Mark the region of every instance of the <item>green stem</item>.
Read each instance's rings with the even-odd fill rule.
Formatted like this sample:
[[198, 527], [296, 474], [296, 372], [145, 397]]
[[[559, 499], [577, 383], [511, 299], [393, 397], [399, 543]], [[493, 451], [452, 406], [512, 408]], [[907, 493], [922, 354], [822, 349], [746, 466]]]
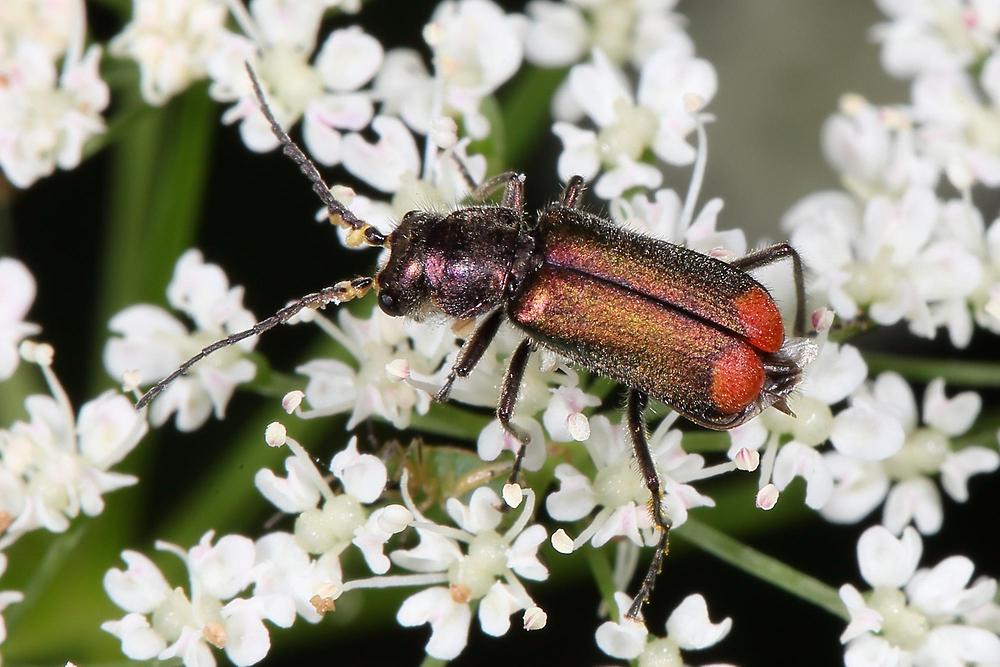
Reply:
[[678, 539], [689, 542], [704, 551], [754, 576], [819, 607], [839, 618], [848, 620], [848, 614], [835, 589], [817, 579], [738, 541], [698, 520], [689, 518], [683, 526], [674, 533]]
[[887, 371], [895, 371], [910, 381], [927, 382], [939, 377], [944, 379], [947, 384], [954, 386], [990, 388], [1000, 387], [1000, 363], [995, 362], [913, 357], [879, 352], [863, 351], [863, 356], [868, 365], [871, 374]]
[[429, 412], [425, 415], [414, 414], [411, 420], [411, 428], [438, 436], [453, 438], [460, 440], [476, 440], [479, 434], [489, 422], [491, 417], [473, 412], [468, 409], [451, 404], [435, 404]]
[[5, 622], [10, 633], [17, 627], [19, 621], [41, 598], [41, 593], [45, 591], [54, 578], [59, 574], [68, 557], [74, 553], [91, 522], [85, 521], [72, 528], [67, 532], [54, 538], [46, 549], [39, 563], [31, 569], [32, 574], [24, 590], [24, 600], [10, 607], [4, 613]]
[[588, 564], [606, 607], [612, 620], [617, 622], [619, 618], [618, 607], [614, 598], [615, 591], [614, 575], [605, 550], [596, 548], [585, 548]]
[[432, 656], [427, 655], [424, 660], [420, 663], [420, 667], [442, 667], [448, 664], [447, 661], [431, 657]]
[[551, 121], [550, 101], [554, 92], [567, 73], [565, 68], [547, 69], [527, 65], [505, 90], [501, 98], [503, 124], [507, 129], [507, 140], [505, 148], [506, 164], [515, 166], [523, 164], [532, 151], [537, 149], [540, 137], [547, 131]]

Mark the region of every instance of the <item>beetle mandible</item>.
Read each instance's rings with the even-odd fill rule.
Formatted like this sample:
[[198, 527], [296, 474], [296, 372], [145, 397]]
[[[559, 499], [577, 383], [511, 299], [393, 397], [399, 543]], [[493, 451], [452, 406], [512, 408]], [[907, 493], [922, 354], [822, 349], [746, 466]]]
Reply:
[[[660, 400], [691, 421], [717, 431], [737, 427], [770, 406], [791, 414], [785, 400], [800, 381], [803, 366], [815, 355], [815, 347], [804, 336], [804, 290], [799, 253], [783, 242], [727, 263], [679, 246], [635, 233], [580, 209], [585, 180], [571, 177], [559, 200], [532, 217], [524, 206], [524, 176], [509, 171], [492, 178], [473, 190], [471, 199], [482, 203], [502, 188], [500, 206], [479, 203], [444, 214], [411, 210], [387, 236], [357, 217], [333, 196], [313, 163], [274, 119], [254, 71], [246, 66], [258, 102], [282, 148], [307, 177], [335, 223], [349, 230], [348, 242], [388, 248], [390, 257], [375, 276], [343, 281], [300, 298], [254, 326], [209, 345], [147, 391], [136, 404], [141, 409], [194, 364], [215, 351], [285, 323], [302, 310], [360, 298], [374, 287], [380, 308], [388, 315], [415, 318], [435, 314], [453, 318], [483, 318], [463, 347], [436, 398], [445, 402], [455, 381], [471, 373], [505, 320], [523, 333], [502, 380], [496, 415], [503, 428], [520, 442], [509, 480], [517, 479], [529, 436], [511, 421], [529, 356], [540, 346], [627, 387], [626, 421], [633, 451], [650, 495], [651, 518], [660, 535], [653, 559], [627, 615], [635, 619], [653, 587], [667, 550], [670, 520], [663, 510], [660, 480], [648, 447], [644, 413], [649, 397]], [[792, 261], [796, 303], [793, 338], [786, 340], [783, 320], [772, 295], [746, 272], [787, 258]]]

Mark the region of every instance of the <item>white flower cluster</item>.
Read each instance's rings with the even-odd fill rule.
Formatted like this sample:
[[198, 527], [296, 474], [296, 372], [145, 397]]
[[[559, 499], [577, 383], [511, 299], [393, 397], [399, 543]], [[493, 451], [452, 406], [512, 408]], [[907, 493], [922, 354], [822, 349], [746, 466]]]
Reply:
[[[118, 382], [127, 377], [125, 385], [146, 386], [164, 377], [206, 345], [233, 333], [249, 328], [256, 320], [242, 304], [243, 287], [230, 287], [227, 277], [220, 267], [205, 262], [199, 250], [189, 250], [179, 258], [172, 279], [167, 288], [167, 298], [171, 306], [185, 314], [194, 323], [195, 331], [189, 332], [186, 326], [163, 308], [149, 304], [135, 304], [114, 315], [109, 322], [109, 329], [119, 336], [110, 338], [104, 350], [104, 363], [109, 374]], [[210, 357], [195, 367], [192, 372], [171, 384], [151, 407], [150, 422], [159, 427], [176, 412], [175, 423], [179, 430], [191, 431], [201, 426], [213, 412], [217, 418], [221, 418], [236, 386], [254, 379], [257, 367], [244, 355], [255, 347], [256, 339], [251, 337]]]
[[[468, 506], [453, 498], [448, 501], [446, 511], [459, 528], [439, 524], [426, 517], [411, 500], [405, 471], [399, 481], [403, 504], [387, 504], [370, 511], [366, 506], [381, 500], [389, 477], [385, 465], [373, 455], [359, 453], [355, 439], [332, 459], [329, 468], [344, 492], [336, 494], [301, 446], [277, 422], [267, 428], [266, 440], [272, 446], [288, 445], [293, 454], [285, 461], [286, 477], [276, 476], [269, 468], [258, 471], [255, 482], [263, 495], [284, 513], [295, 515], [293, 532], [270, 532], [253, 541], [238, 535], [225, 535], [214, 545], [211, 531], [188, 553], [172, 544], [158, 543], [158, 549], [175, 553], [185, 562], [190, 574], [190, 591], [170, 587], [157, 567], [145, 556], [128, 550], [122, 554], [128, 570], [111, 569], [105, 577], [105, 587], [114, 601], [128, 613], [121, 619], [101, 626], [121, 640], [124, 653], [135, 660], [179, 657], [188, 667], [215, 665], [210, 645], [224, 650], [233, 665], [251, 665], [265, 657], [271, 644], [264, 619], [280, 627], [291, 627], [297, 615], [314, 624], [336, 607], [336, 600], [355, 589], [406, 586], [428, 587], [404, 600], [396, 618], [403, 626], [432, 625], [427, 653], [442, 660], [456, 657], [466, 645], [474, 608], [483, 631], [496, 637], [509, 631], [511, 614], [523, 610], [525, 630], [545, 627], [545, 613], [533, 602], [520, 579], [545, 580], [549, 574], [536, 555], [547, 534], [542, 525], [528, 525], [533, 516], [534, 496], [529, 490], [523, 512], [502, 532], [501, 499], [489, 487], [475, 490]], [[374, 577], [344, 581], [339, 555], [352, 544], [359, 549]], [[383, 553], [388, 540], [412, 527], [420, 541], [415, 547]], [[413, 574], [389, 574], [393, 564]]]
[[850, 615], [850, 621], [840, 640], [847, 645], [844, 660], [846, 667], [901, 667], [905, 665], [991, 665], [1000, 662], [999, 610], [995, 600], [998, 582], [994, 578], [980, 576], [973, 582], [974, 564], [965, 556], [954, 556], [944, 559], [934, 567], [918, 569], [923, 546], [918, 532], [908, 527], [898, 539], [880, 525], [863, 532], [857, 546], [858, 560], [862, 576], [872, 589], [864, 594], [848, 583], [840, 587], [840, 596]]
[[[972, 201], [972, 189], [977, 185], [1000, 186], [1000, 153], [996, 139], [1000, 134], [1000, 49], [998, 42], [1000, 4], [992, 0], [977, 2], [900, 2], [885, 0], [877, 2], [891, 20], [877, 27], [874, 34], [882, 43], [882, 61], [889, 74], [912, 79], [912, 97], [908, 105], [878, 107], [855, 95], [847, 95], [823, 131], [823, 147], [829, 161], [841, 174], [846, 191], [814, 193], [788, 212], [783, 224], [817, 276], [811, 290], [845, 319], [866, 316], [879, 325], [890, 325], [905, 319], [914, 334], [932, 338], [939, 327], [946, 327], [953, 345], [967, 346], [975, 324], [1000, 334], [1000, 222], [985, 220]], [[953, 198], [937, 194], [949, 186], [959, 194]]]
[[0, 10], [0, 166], [9, 181], [19, 187], [27, 187], [39, 178], [51, 174], [56, 168], [71, 169], [80, 164], [84, 144], [92, 137], [105, 131], [101, 113], [108, 105], [110, 91], [98, 72], [102, 51], [96, 44], [85, 49], [86, 23], [84, 0], [20, 0], [4, 3]]
[[[39, 367], [50, 393], [29, 395], [23, 401], [29, 419], [0, 427], [0, 576], [7, 568], [6, 549], [27, 533], [39, 529], [60, 533], [68, 529], [71, 521], [81, 515], [96, 516], [104, 510], [104, 494], [137, 483], [136, 477], [111, 470], [132, 451], [148, 430], [144, 415], [136, 413], [129, 399], [111, 390], [83, 404], [77, 413], [52, 367], [55, 352], [50, 345], [22, 339], [42, 331], [37, 325], [23, 321], [35, 297], [36, 285], [33, 276], [21, 262], [5, 257], [0, 259], [0, 383], [12, 377], [20, 359]], [[0, 594], [0, 614], [10, 604], [22, 601], [23, 593], [3, 590]], [[0, 615], [0, 644], [7, 638], [6, 624]]]

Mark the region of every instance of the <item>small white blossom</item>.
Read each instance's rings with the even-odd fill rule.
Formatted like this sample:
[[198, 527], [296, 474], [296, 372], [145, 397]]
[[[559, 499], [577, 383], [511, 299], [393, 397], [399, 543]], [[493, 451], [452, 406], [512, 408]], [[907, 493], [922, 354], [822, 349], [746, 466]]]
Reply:
[[715, 71], [707, 61], [680, 54], [669, 48], [655, 53], [643, 65], [635, 97], [626, 85], [623, 73], [599, 50], [593, 51], [592, 62], [574, 66], [569, 75], [569, 86], [574, 99], [598, 128], [598, 132], [582, 129], [565, 122], [557, 122], [552, 128], [565, 145], [558, 164], [559, 175], [564, 181], [577, 174], [591, 181], [603, 167], [606, 171], [594, 184], [594, 193], [609, 200], [635, 185], [653, 189], [661, 184], [662, 176], [656, 168], [640, 160], [647, 148], [667, 164], [684, 165], [694, 162], [697, 150], [687, 142], [687, 137], [698, 125], [697, 112], [688, 111], [683, 103], [684, 95], [695, 94], [707, 102], [713, 98], [717, 85]]
[[592, 47], [600, 48], [616, 64], [628, 60], [638, 68], [657, 50], [668, 47], [687, 56], [694, 52], [693, 45], [683, 26], [684, 19], [670, 11], [677, 2], [673, 0], [642, 0], [638, 2], [623, 3], [612, 0], [577, 0], [565, 3], [536, 0], [526, 6], [529, 22], [524, 34], [525, 57], [531, 62], [544, 67], [556, 67], [572, 65], [586, 55]]
[[31, 395], [24, 400], [30, 421], [18, 421], [7, 429], [0, 429], [0, 513], [4, 518], [5, 530], [0, 538], [0, 548], [6, 547], [27, 532], [40, 528], [62, 533], [81, 512], [89, 516], [96, 516], [104, 510], [103, 494], [137, 483], [137, 477], [108, 470], [127, 456], [146, 433], [147, 427], [144, 417], [135, 411], [130, 401], [111, 390], [86, 403], [75, 414], [63, 388], [49, 366], [51, 359], [43, 358], [41, 369], [53, 395]]
[[57, 166], [63, 169], [72, 169], [80, 163], [84, 145], [90, 138], [103, 132], [105, 128], [101, 113], [108, 105], [110, 91], [98, 72], [102, 49], [95, 45], [83, 52], [82, 45], [85, 27], [81, 1], [74, 17], [73, 37], [59, 72], [49, 45], [26, 38], [17, 41], [7, 59], [0, 58], [0, 165], [10, 182], [19, 187], [27, 187], [39, 178], [51, 174]]
[[[166, 294], [169, 304], [190, 318], [194, 325], [192, 332], [165, 309], [149, 304], [133, 305], [119, 312], [109, 321], [109, 330], [120, 335], [109, 339], [104, 351], [104, 363], [109, 375], [119, 380], [126, 371], [138, 370], [141, 385], [146, 386], [163, 378], [206, 345], [233, 333], [249, 328], [255, 321], [253, 314], [242, 306], [243, 287], [231, 287], [222, 269], [215, 264], [205, 263], [199, 250], [189, 250], [179, 258]], [[257, 367], [243, 355], [255, 346], [257, 338], [251, 337], [211, 355], [192, 368], [190, 373], [178, 378], [152, 402], [150, 420], [154, 426], [162, 425], [176, 412], [175, 423], [181, 431], [195, 430], [205, 422], [213, 411], [220, 419], [237, 385], [253, 379]]]
[[666, 636], [660, 637], [649, 634], [644, 621], [629, 619], [625, 615], [632, 599], [622, 592], [615, 592], [615, 599], [620, 620], [616, 622], [608, 621], [599, 626], [596, 632], [596, 641], [601, 650], [614, 658], [637, 661], [645, 667], [668, 667], [685, 664], [680, 651], [701, 650], [717, 644], [729, 633], [733, 620], [727, 617], [718, 623], [711, 623], [704, 597], [699, 594], [689, 595], [675, 608], [666, 621]]
[[249, 13], [233, 2], [229, 6], [243, 34], [225, 32], [221, 38], [221, 45], [208, 60], [207, 69], [212, 82], [209, 94], [218, 101], [236, 103], [222, 116], [225, 123], [240, 122], [240, 132], [245, 144], [253, 151], [269, 151], [279, 144], [258, 107], [243, 63], [250, 63], [257, 73], [275, 117], [286, 127], [303, 118], [303, 137], [306, 148], [321, 164], [334, 165], [340, 161], [342, 130], [363, 130], [372, 118], [373, 106], [369, 95], [359, 90], [375, 75], [382, 62], [383, 50], [380, 43], [357, 27], [335, 30], [324, 40], [311, 64], [309, 59], [315, 47], [324, 7], [318, 0], [303, 0], [292, 4], [278, 0], [252, 0]]
[[190, 593], [179, 587], [171, 589], [164, 576], [152, 561], [142, 554], [132, 551], [122, 552], [127, 570], [111, 569], [105, 574], [104, 587], [111, 599], [128, 613], [121, 620], [104, 622], [101, 628], [120, 639], [124, 655], [136, 660], [180, 658], [186, 667], [210, 667], [216, 665], [210, 646], [222, 649], [233, 664], [242, 666], [255, 664], [265, 657], [270, 647], [270, 638], [264, 620], [282, 627], [292, 626], [296, 612], [290, 601], [267, 596], [238, 597], [254, 580], [255, 544], [244, 536], [226, 535], [213, 544], [214, 535], [210, 530], [189, 552], [169, 543], [157, 543], [157, 548], [177, 555], [186, 565], [190, 579]]
[[448, 500], [446, 510], [459, 529], [430, 522], [414, 505], [407, 489], [408, 478], [405, 472], [400, 483], [404, 502], [417, 521], [413, 524], [421, 540], [413, 549], [395, 551], [390, 554], [391, 562], [416, 574], [385, 576], [346, 582], [340, 591], [344, 593], [354, 589], [398, 586], [431, 586], [406, 598], [397, 614], [397, 621], [406, 628], [429, 623], [433, 632], [425, 648], [429, 656], [445, 660], [456, 658], [466, 645], [473, 612], [472, 604], [478, 602], [478, 619], [483, 631], [494, 636], [503, 636], [510, 629], [510, 615], [524, 609], [523, 624], [527, 630], [543, 626], [545, 614], [531, 598], [519, 579], [545, 580], [549, 573], [537, 557], [537, 550], [546, 537], [546, 530], [538, 524], [529, 526], [535, 503], [534, 493], [526, 489], [524, 507], [511, 527], [500, 533], [502, 501], [492, 489], [481, 487], [474, 491], [467, 506], [454, 498]]
[[226, 6], [216, 0], [133, 0], [132, 18], [121, 33], [112, 40], [109, 47], [112, 54], [135, 59], [140, 69], [140, 88], [144, 101], [154, 105], [162, 105], [171, 97], [184, 90], [191, 82], [205, 77], [208, 59], [220, 46], [227, 16]]
[[[554, 471], [561, 487], [546, 498], [546, 508], [550, 516], [559, 521], [575, 521], [586, 517], [599, 508], [589, 524], [573, 542], [573, 549], [578, 548], [588, 541], [597, 548], [616, 537], [626, 537], [638, 546], [656, 544], [650, 507], [650, 493], [635, 467], [633, 454], [624, 425], [613, 425], [604, 415], [591, 419], [592, 428], [591, 437], [584, 443], [597, 470], [593, 480], [568, 463], [559, 464]], [[668, 430], [673, 420], [666, 419], [649, 438], [649, 449], [658, 471], [664, 496], [662, 500], [663, 510], [676, 528], [684, 524], [690, 507], [714, 506], [714, 501], [685, 482], [703, 477], [704, 459], [699, 455], [685, 453], [681, 446], [681, 431]]]
[[[384, 464], [375, 456], [358, 452], [357, 438], [352, 438], [345, 449], [335, 454], [328, 468], [342, 485], [344, 493], [335, 494], [307, 454], [295, 440], [288, 438], [285, 443], [294, 453], [285, 460], [286, 477], [280, 477], [269, 469], [260, 469], [255, 476], [255, 484], [262, 495], [283, 512], [296, 515], [294, 538], [299, 549], [318, 556], [318, 562], [333, 561], [352, 543], [360, 549], [370, 569], [378, 575], [386, 572], [390, 565], [382, 550], [392, 536], [406, 529], [413, 518], [406, 509], [396, 504], [375, 509], [370, 513], [364, 506], [379, 500], [387, 483], [387, 472]], [[309, 596], [295, 600], [299, 608], [318, 592], [319, 581], [314, 583]], [[339, 565], [331, 562], [321, 566], [324, 571], [336, 568], [339, 585]]]
[[874, 667], [878, 665], [933, 665], [956, 664], [983, 665], [1000, 663], [1000, 638], [991, 630], [976, 625], [972, 619], [983, 609], [992, 605], [998, 587], [995, 579], [982, 577], [972, 580], [974, 564], [964, 556], [953, 556], [928, 569], [918, 569], [922, 548], [920, 537], [912, 527], [906, 527], [900, 540], [882, 526], [874, 526], [864, 532], [858, 542], [857, 553], [862, 576], [873, 589], [863, 594], [850, 584], [840, 587], [840, 595], [850, 614], [850, 622], [840, 640], [846, 644], [844, 662], [849, 667]]
[[897, 423], [904, 435], [902, 447], [888, 458], [872, 461], [839, 452], [828, 452], [824, 457], [834, 477], [834, 488], [829, 502], [821, 508], [821, 514], [829, 520], [844, 524], [859, 521], [884, 501], [883, 524], [897, 535], [912, 521], [923, 534], [935, 534], [942, 526], [943, 514], [941, 495], [931, 478], [940, 473], [942, 486], [952, 499], [962, 503], [968, 499], [967, 480], [974, 474], [995, 471], [1000, 464], [1000, 456], [993, 447], [970, 446], [955, 450], [950, 439], [964, 434], [971, 426], [980, 410], [980, 398], [975, 392], [964, 392], [950, 399], [944, 394], [944, 382], [938, 379], [931, 382], [925, 391], [921, 425], [914, 396], [908, 384], [896, 374], [888, 372], [879, 375], [871, 386], [858, 393], [855, 400], [866, 404], [885, 423]]

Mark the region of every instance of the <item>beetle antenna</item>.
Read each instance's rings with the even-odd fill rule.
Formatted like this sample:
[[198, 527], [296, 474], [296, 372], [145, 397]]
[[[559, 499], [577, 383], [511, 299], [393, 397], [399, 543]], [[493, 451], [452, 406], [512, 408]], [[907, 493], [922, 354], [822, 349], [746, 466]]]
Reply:
[[146, 391], [136, 404], [136, 409], [141, 409], [146, 406], [170, 384], [189, 370], [194, 364], [218, 350], [232, 345], [252, 336], [259, 335], [279, 325], [287, 322], [298, 313], [306, 308], [320, 309], [331, 303], [337, 304], [363, 297], [373, 285], [374, 279], [370, 277], [360, 277], [352, 280], [345, 280], [314, 293], [309, 294], [291, 302], [271, 316], [257, 323], [248, 329], [236, 333], [208, 345]]
[[386, 237], [370, 224], [359, 218], [334, 196], [320, 174], [314, 162], [307, 157], [278, 123], [267, 101], [255, 71], [247, 61], [245, 66], [261, 111], [269, 123], [272, 132], [282, 146], [283, 153], [291, 159], [312, 184], [312, 189], [327, 208], [331, 223], [351, 231], [348, 235], [348, 244], [355, 247], [364, 243], [373, 246], [385, 247], [387, 241]]

